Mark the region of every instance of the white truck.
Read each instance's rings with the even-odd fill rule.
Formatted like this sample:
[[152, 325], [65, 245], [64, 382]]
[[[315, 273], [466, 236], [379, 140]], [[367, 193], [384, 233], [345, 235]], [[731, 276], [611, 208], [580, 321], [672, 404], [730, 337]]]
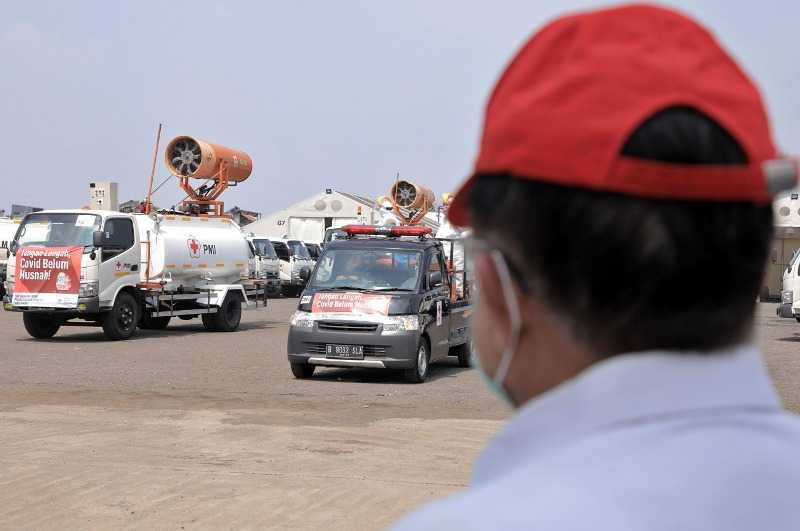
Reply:
[[800, 249], [796, 249], [792, 255], [786, 268], [783, 272], [781, 291], [781, 301], [777, 308], [777, 316], [784, 318], [794, 318], [800, 323]]
[[271, 241], [276, 252], [280, 260], [280, 275], [282, 290], [283, 294], [290, 297], [296, 297], [300, 295], [307, 283], [314, 265], [308, 250], [301, 240], [281, 239], [272, 238]]
[[254, 256], [252, 269], [255, 273], [255, 277], [266, 283], [267, 294], [271, 296], [279, 295], [281, 291], [280, 261], [270, 240], [266, 237], [256, 235], [252, 234], [246, 238], [251, 243]]
[[22, 312], [24, 325], [30, 335], [39, 339], [50, 338], [63, 326], [102, 326], [105, 336], [113, 340], [129, 338], [138, 328], [165, 329], [171, 318], [190, 319], [199, 317], [208, 331], [235, 331], [240, 323], [242, 307], [253, 307], [266, 300], [262, 281], [251, 278], [249, 262], [253, 257], [247, 241], [238, 226], [229, 218], [173, 214], [129, 214], [112, 211], [88, 210], [54, 210], [28, 214], [22, 221], [15, 240], [10, 244], [4, 310]]
[[4, 297], [5, 291], [4, 284], [6, 273], [9, 246], [13, 239], [19, 225], [19, 221], [6, 218], [0, 218], [0, 298]]

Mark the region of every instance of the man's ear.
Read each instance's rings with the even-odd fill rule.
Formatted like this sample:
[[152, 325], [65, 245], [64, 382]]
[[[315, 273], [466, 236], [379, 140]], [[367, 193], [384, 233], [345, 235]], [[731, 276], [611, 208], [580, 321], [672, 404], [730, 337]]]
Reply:
[[475, 258], [475, 269], [479, 287], [479, 296], [486, 311], [490, 313], [493, 318], [495, 330], [497, 334], [503, 337], [510, 333], [510, 317], [508, 313], [508, 305], [504, 298], [503, 288], [495, 264], [490, 255], [486, 254], [481, 254]]

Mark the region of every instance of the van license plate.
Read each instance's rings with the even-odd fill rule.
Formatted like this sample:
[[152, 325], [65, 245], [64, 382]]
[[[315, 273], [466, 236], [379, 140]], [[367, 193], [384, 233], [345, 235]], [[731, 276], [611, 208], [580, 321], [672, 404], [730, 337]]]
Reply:
[[326, 358], [353, 359], [364, 359], [363, 345], [336, 345], [328, 344], [326, 347]]

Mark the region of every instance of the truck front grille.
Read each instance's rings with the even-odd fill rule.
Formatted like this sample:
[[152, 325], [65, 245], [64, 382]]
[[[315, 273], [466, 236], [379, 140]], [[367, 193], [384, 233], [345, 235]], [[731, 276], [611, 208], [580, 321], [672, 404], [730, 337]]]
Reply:
[[369, 333], [377, 331], [378, 324], [374, 323], [352, 322], [342, 321], [318, 321], [317, 325], [319, 330], [328, 331], [360, 332]]

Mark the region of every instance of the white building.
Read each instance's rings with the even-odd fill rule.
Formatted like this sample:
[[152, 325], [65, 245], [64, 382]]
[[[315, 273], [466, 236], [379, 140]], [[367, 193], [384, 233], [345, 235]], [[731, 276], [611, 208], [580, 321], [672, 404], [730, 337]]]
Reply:
[[[275, 213], [263, 215], [261, 219], [248, 225], [245, 230], [258, 235], [277, 238], [288, 238], [314, 242], [322, 241], [326, 228], [339, 227], [349, 224], [381, 224], [383, 217], [374, 200], [353, 194], [329, 189], [294, 204]], [[436, 212], [430, 212], [423, 223], [436, 230], [438, 227], [438, 217]]]

